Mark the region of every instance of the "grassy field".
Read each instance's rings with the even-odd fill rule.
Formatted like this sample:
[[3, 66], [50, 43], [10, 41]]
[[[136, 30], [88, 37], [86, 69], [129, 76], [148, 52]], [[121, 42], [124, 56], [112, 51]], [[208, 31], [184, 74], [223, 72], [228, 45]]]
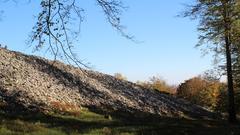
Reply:
[[199, 135], [240, 135], [240, 124], [232, 125], [229, 124], [225, 121], [195, 120], [179, 119], [167, 118], [149, 119], [139, 120], [137, 119], [133, 120], [129, 120], [125, 119], [125, 120], [108, 117], [88, 111], [89, 110], [85, 109], [78, 113], [79, 114], [71, 115], [50, 114], [48, 115], [40, 114], [10, 115], [3, 112], [0, 113], [1, 120], [0, 121], [0, 135], [81, 135], [79, 134], [86, 135], [146, 135]]

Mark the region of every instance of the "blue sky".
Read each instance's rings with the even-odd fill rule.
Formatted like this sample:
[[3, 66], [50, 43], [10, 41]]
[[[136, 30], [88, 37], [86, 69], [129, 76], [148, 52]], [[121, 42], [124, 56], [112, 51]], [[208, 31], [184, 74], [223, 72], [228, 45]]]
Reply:
[[[127, 77], [130, 81], [142, 80], [146, 80], [153, 75], [157, 75], [161, 76], [171, 84], [177, 84], [189, 78], [197, 75], [212, 67], [212, 59], [211, 55], [202, 57], [202, 54], [200, 50], [193, 47], [198, 42], [198, 34], [196, 30], [197, 25], [197, 21], [191, 21], [187, 18], [182, 18], [176, 17], [184, 8], [183, 4], [191, 2], [191, 0], [177, 0], [171, 1], [149, 0], [143, 0], [139, 1], [133, 0], [122, 0], [129, 7], [126, 12], [124, 12], [121, 19], [123, 24], [127, 27], [127, 31], [135, 36], [137, 40], [142, 41], [142, 43], [137, 44], [120, 36], [106, 21], [100, 8], [97, 7], [94, 1], [95, 0], [89, 1], [83, 1], [83, 6], [85, 9], [85, 20], [82, 25], [79, 41], [75, 43], [75, 51], [81, 59], [91, 63], [93, 69], [108, 74], [121, 73]], [[32, 50], [25, 44], [32, 27], [34, 24], [34, 15], [38, 15], [39, 7], [38, 3], [34, 2], [30, 3], [31, 4], [21, 3], [16, 4], [9, 2], [11, 3], [0, 3], [0, 9], [4, 10], [4, 13], [0, 22], [0, 43], [8, 45], [9, 49], [30, 54], [38, 55], [49, 58], [50, 57], [42, 52], [32, 53]]]

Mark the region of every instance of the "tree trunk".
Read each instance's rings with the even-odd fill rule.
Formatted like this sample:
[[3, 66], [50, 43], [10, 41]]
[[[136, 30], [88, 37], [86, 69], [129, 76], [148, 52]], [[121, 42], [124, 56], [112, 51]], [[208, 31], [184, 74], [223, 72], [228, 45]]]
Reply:
[[226, 57], [227, 76], [228, 92], [228, 112], [229, 114], [228, 119], [230, 123], [235, 123], [236, 121], [235, 103], [234, 98], [233, 78], [232, 64], [231, 52], [231, 45], [230, 36], [231, 38], [230, 32], [231, 28], [230, 21], [229, 8], [229, 4], [230, 4], [228, 0], [222, 2], [223, 6], [223, 11], [224, 27], [225, 31], [224, 33], [226, 54], [225, 53]]
[[226, 49], [226, 53], [227, 69], [227, 73], [228, 89], [228, 108], [229, 118], [229, 122], [233, 123], [236, 122], [236, 115], [235, 108], [234, 93], [233, 82], [232, 69], [231, 50], [230, 45], [231, 45], [229, 41], [229, 37], [227, 36], [225, 37]]

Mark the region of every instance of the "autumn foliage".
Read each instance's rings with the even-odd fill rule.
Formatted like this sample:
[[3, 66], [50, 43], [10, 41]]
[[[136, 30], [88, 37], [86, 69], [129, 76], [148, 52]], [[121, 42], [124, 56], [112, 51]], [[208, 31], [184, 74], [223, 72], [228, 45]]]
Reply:
[[150, 90], [158, 90], [156, 91], [164, 92], [170, 94], [175, 94], [176, 90], [176, 87], [168, 84], [166, 81], [159, 76], [154, 76], [150, 78], [149, 81], [145, 81], [143, 82], [139, 81], [136, 83]]
[[81, 109], [80, 107], [73, 104], [60, 102], [58, 101], [51, 101], [50, 104], [55, 112], [62, 113], [67, 113], [77, 116], [79, 113]]
[[127, 76], [126, 78], [123, 74], [119, 73], [115, 73], [114, 76], [114, 77], [120, 80], [127, 80]]
[[208, 108], [212, 110], [216, 110], [221, 104], [221, 103], [226, 92], [226, 85], [223, 83], [218, 82], [220, 81], [210, 81], [201, 77], [195, 77], [185, 81], [184, 83], [180, 84], [177, 90], [177, 96], [178, 96], [187, 100], [188, 100], [193, 103]]

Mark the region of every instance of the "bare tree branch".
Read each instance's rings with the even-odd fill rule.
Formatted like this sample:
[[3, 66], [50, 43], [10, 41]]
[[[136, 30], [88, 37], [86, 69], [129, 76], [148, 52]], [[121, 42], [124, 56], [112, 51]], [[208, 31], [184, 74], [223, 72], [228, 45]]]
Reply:
[[[80, 4], [75, 0], [41, 0], [41, 6], [42, 10], [38, 15], [37, 21], [30, 36], [30, 41], [29, 43], [35, 46], [35, 50], [41, 50], [44, 46], [49, 45], [48, 50], [54, 55], [54, 59], [57, 59], [58, 57], [63, 58], [70, 64], [74, 64], [78, 66], [78, 67], [83, 66], [89, 69], [88, 65], [87, 65], [78, 59], [76, 54], [73, 52], [72, 47], [74, 46], [73, 43], [76, 39], [80, 33], [81, 23], [83, 20], [83, 15], [84, 9], [78, 6]], [[122, 11], [125, 7], [123, 5], [120, 0], [96, 0], [97, 4], [101, 7], [105, 15], [107, 20], [111, 26], [117, 30], [122, 36], [128, 39], [133, 40], [133, 36], [126, 34], [124, 30], [124, 26], [120, 22], [120, 18]], [[73, 28], [77, 23], [78, 29]]]

